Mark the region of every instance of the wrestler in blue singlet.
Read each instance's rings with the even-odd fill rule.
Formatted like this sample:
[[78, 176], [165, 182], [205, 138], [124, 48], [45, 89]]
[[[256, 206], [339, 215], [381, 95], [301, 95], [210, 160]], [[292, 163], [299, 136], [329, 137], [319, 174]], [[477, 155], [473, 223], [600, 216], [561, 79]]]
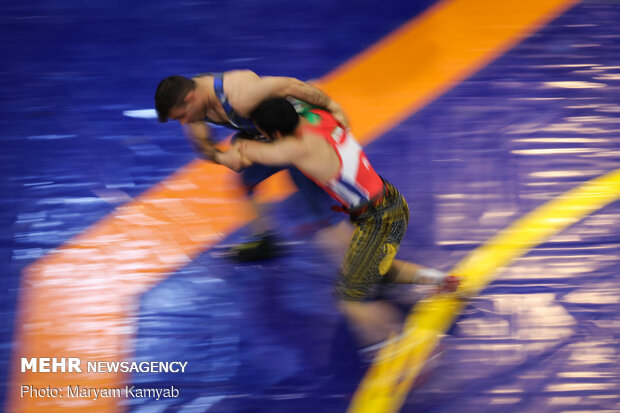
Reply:
[[[297, 169], [293, 168], [272, 167], [255, 164], [241, 171], [242, 181], [250, 195], [259, 183], [283, 169], [287, 169], [292, 179], [309, 208], [309, 212], [315, 220], [324, 220], [331, 224], [340, 219], [339, 214], [334, 214], [331, 207], [335, 203], [326, 193]], [[217, 122], [205, 117], [206, 122], [227, 127], [238, 131], [232, 139], [244, 139], [265, 140], [251, 120], [240, 115], [231, 107], [223, 88], [223, 73], [204, 73], [214, 77], [214, 88], [215, 94], [223, 107], [229, 122], [227, 123]], [[295, 99], [294, 104], [298, 110], [307, 109], [310, 105]]]

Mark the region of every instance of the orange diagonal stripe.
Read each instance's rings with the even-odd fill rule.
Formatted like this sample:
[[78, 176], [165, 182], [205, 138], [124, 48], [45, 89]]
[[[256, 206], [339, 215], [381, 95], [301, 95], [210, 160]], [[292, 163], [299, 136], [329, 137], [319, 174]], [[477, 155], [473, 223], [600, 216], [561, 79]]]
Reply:
[[[235, 229], [247, 224], [252, 217], [243, 203], [233, 175], [222, 168], [197, 161], [187, 166], [132, 202], [121, 207], [77, 237], [26, 269], [23, 275], [12, 377], [8, 400], [10, 412], [118, 412], [120, 400], [113, 398], [84, 399], [20, 397], [22, 386], [47, 387], [65, 387], [70, 384], [96, 388], [120, 387], [126, 379], [118, 374], [72, 373], [19, 373], [20, 357], [77, 357], [85, 361], [129, 359], [132, 352], [131, 341], [134, 337], [134, 317], [139, 295]], [[549, 0], [510, 2], [455, 0], [442, 2], [327, 76], [320, 85], [348, 111], [356, 135], [363, 142], [373, 139], [494, 58], [572, 1]], [[272, 189], [266, 198], [273, 199], [289, 196], [293, 189], [284, 176], [276, 176], [268, 184]]]
[[[346, 109], [350, 118], [353, 132], [362, 141], [372, 140], [415, 112], [490, 62], [579, 0], [524, 0], [514, 1], [480, 0], [443, 0], [326, 76], [319, 84]], [[426, 139], [413, 136], [412, 139]]]

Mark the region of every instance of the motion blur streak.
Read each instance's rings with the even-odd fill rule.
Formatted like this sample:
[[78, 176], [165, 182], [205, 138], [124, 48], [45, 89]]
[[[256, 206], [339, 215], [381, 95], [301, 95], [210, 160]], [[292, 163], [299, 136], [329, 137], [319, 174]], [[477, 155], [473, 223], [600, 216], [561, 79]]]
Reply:
[[425, 12], [325, 77], [320, 86], [330, 93], [347, 110], [355, 136], [364, 141], [372, 139], [383, 133], [502, 54], [550, 20], [577, 2], [576, 0], [532, 0], [513, 2], [482, 0], [449, 0], [440, 2]]
[[[450, 272], [463, 276], [463, 282], [460, 288], [460, 293], [470, 296], [477, 294], [505, 267], [528, 251], [569, 226], [620, 198], [620, 168], [611, 173], [587, 182], [540, 207], [511, 225], [460, 261]], [[375, 363], [368, 372], [351, 406], [350, 412], [393, 412], [399, 410], [420, 370], [440, 339], [462, 310], [465, 303], [452, 295], [440, 295], [421, 302], [410, 313], [402, 336], [383, 349], [377, 356]]]
[[[236, 200], [242, 198], [242, 192], [223, 168], [196, 161], [132, 202], [120, 207], [113, 213], [62, 247], [27, 268], [24, 276], [17, 349], [14, 361], [14, 369], [18, 367], [19, 357], [35, 357], [52, 354], [56, 357], [75, 357], [91, 361], [119, 361], [131, 355], [130, 341], [134, 334], [132, 320], [138, 296], [175, 269], [186, 264], [197, 254], [220, 239], [221, 234], [231, 232], [253, 218], [245, 204]], [[117, 399], [79, 400], [75, 405], [58, 398], [14, 398], [10, 411], [29, 412], [91, 411], [106, 412], [116, 411]], [[20, 382], [12, 381], [13, 395], [19, 394], [16, 388], [22, 382], [41, 388], [53, 383], [59, 387], [75, 384], [76, 376], [69, 373], [28, 373], [20, 373]], [[124, 380], [120, 373], [84, 373], [78, 375], [83, 387], [107, 388], [119, 386]], [[75, 288], [90, 292], [89, 296], [75, 295]], [[69, 281], [59, 284], [53, 281], [59, 278]]]
[[[56, 357], [67, 355], [92, 360], [120, 360], [131, 354], [130, 342], [135, 334], [131, 319], [139, 295], [163, 279], [172, 271], [187, 263], [196, 255], [215, 244], [224, 235], [245, 224], [252, 218], [239, 198], [241, 192], [231, 188], [233, 177], [219, 167], [196, 162], [187, 166], [139, 198], [119, 208], [112, 214], [43, 259], [30, 266], [24, 273], [14, 359], [52, 354]], [[322, 85], [349, 113], [356, 136], [363, 142], [368, 142], [481, 67], [572, 2], [543, 0], [508, 5], [471, 1], [444, 2], [376, 45], [326, 78]], [[25, 381], [36, 387], [52, 383], [62, 387], [72, 381], [69, 374], [23, 374], [17, 383], [15, 362], [8, 410], [22, 412], [115, 411], [119, 408], [115, 399], [80, 400], [74, 405], [68, 400], [49, 398], [17, 398], [16, 386]], [[79, 377], [85, 387], [112, 387], [123, 382], [122, 375], [93, 375]], [[291, 185], [279, 180], [271, 196], [280, 198], [292, 193]], [[366, 89], [369, 74], [382, 80], [379, 96], [376, 88]], [[87, 296], [72, 296], [76, 285], [93, 292]], [[54, 273], [71, 278], [71, 283], [56, 285]], [[381, 102], [381, 107], [368, 105], [370, 99]], [[509, 21], [502, 21], [502, 16], [510, 16]], [[468, 19], [460, 19], [464, 12]], [[88, 351], [83, 343], [90, 343]]]
[[[337, 71], [323, 86], [334, 95], [351, 113], [352, 122], [357, 133], [366, 138], [379, 134], [483, 66], [576, 2], [572, 0], [526, 1], [517, 3], [463, 0], [442, 2], [380, 43], [348, 64], [357, 66], [347, 72], [346, 81], [337, 82], [342, 87], [351, 87], [356, 84], [361, 91], [355, 94], [335, 93], [339, 87], [329, 85], [329, 80], [338, 81]], [[440, 334], [445, 333], [462, 307], [452, 299], [439, 298], [415, 307], [402, 334], [402, 339], [384, 348], [360, 385], [349, 408], [349, 412], [394, 412], [400, 409], [424, 361], [436, 345]], [[472, 268], [459, 265], [452, 272], [467, 275], [463, 288], [480, 290], [488, 281], [502, 261], [491, 260], [486, 249], [482, 249], [483, 259], [475, 261], [486, 263], [487, 267]], [[488, 245], [494, 250], [500, 245], [500, 250], [516, 255], [546, 239], [543, 235], [528, 241], [518, 242], [513, 248], [505, 249], [494, 240]], [[367, 79], [384, 71], [387, 66], [394, 71], [382, 78], [382, 88], [377, 89]], [[357, 125], [357, 121], [369, 118], [381, 118], [376, 125]], [[383, 103], [379, 108], [372, 104], [372, 100]], [[373, 90], [364, 92], [364, 84]], [[417, 99], [409, 100], [415, 94]]]

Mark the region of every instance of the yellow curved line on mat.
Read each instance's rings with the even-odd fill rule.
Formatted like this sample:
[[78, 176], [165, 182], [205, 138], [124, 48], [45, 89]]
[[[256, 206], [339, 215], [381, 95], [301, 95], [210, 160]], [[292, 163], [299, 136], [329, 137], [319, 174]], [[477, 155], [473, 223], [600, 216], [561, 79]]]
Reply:
[[[533, 248], [569, 226], [620, 198], [620, 168], [607, 175], [591, 180], [545, 204], [515, 222], [459, 262], [450, 272], [464, 276], [459, 290], [474, 294], [478, 293], [504, 268]], [[378, 413], [397, 412], [404, 402], [421, 366], [437, 344], [441, 337], [450, 327], [465, 305], [451, 294], [427, 299], [414, 307], [407, 319], [402, 338], [381, 351], [362, 382], [350, 406], [349, 413]]]
[[[220, 167], [196, 161], [186, 166], [135, 200], [118, 208], [108, 216], [25, 270], [22, 279], [11, 379], [8, 389], [8, 410], [12, 412], [73, 412], [94, 411], [106, 413], [124, 410], [118, 399], [19, 398], [19, 388], [23, 383], [43, 387], [49, 384], [65, 386], [71, 383], [98, 388], [120, 386], [126, 378], [119, 374], [19, 373], [19, 357], [78, 357], [84, 360], [121, 360], [131, 358], [135, 327], [132, 322], [140, 295], [234, 230], [248, 223], [252, 218], [237, 189], [230, 187], [234, 182], [233, 174]], [[361, 142], [368, 142], [483, 66], [571, 4], [574, 0], [532, 0], [510, 1], [482, 0], [444, 0], [325, 77], [319, 84], [345, 107], [350, 117], [354, 132]], [[274, 200], [288, 196], [294, 189], [284, 176], [277, 176], [265, 184], [269, 189], [265, 199]]]

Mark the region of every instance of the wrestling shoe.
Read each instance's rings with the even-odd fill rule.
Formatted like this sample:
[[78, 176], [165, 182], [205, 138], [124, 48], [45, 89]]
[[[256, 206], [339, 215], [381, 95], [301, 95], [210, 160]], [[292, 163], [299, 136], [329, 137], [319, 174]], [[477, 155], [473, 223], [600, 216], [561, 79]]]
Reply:
[[278, 244], [276, 237], [271, 233], [266, 232], [257, 235], [252, 241], [239, 244], [232, 247], [228, 250], [227, 256], [240, 262], [246, 262], [262, 260], [274, 258], [281, 256], [283, 253], [283, 245]]

